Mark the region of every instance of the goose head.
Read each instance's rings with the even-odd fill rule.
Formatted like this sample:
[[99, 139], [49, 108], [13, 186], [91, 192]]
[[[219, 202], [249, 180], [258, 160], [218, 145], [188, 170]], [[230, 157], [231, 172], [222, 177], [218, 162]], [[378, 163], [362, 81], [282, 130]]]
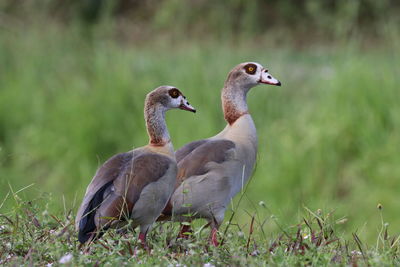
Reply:
[[196, 109], [190, 105], [186, 98], [179, 89], [172, 86], [160, 86], [149, 93], [146, 97], [146, 106], [156, 106], [160, 108], [165, 111], [167, 110], [176, 108], [196, 113]]
[[[147, 94], [145, 102], [144, 115], [148, 134], [150, 139], [149, 141], [150, 145], [158, 147], [163, 147], [167, 144], [170, 144], [170, 138], [165, 120], [165, 111], [176, 108], [188, 111], [195, 112], [197, 111], [189, 103], [179, 89], [172, 86], [160, 86]], [[173, 154], [173, 147], [170, 146], [166, 153]]]
[[268, 69], [264, 67], [260, 64], [255, 62], [246, 62], [240, 64], [233, 68], [229, 74], [226, 83], [232, 83], [237, 86], [244, 88], [249, 89], [260, 84], [267, 84], [272, 85], [281, 86], [281, 82], [275, 78], [270, 74], [269, 75]]

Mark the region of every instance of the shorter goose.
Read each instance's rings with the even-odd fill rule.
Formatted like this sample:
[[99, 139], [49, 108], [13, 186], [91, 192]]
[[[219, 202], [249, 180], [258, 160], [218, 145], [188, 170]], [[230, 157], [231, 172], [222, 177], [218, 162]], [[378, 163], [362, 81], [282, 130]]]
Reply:
[[[216, 236], [217, 231], [224, 218], [225, 211], [231, 200], [243, 187], [253, 172], [257, 153], [257, 135], [256, 128], [247, 106], [247, 93], [251, 88], [260, 84], [281, 85], [279, 81], [271, 76], [266, 68], [257, 63], [247, 62], [238, 65], [230, 71], [224, 85], [221, 95], [224, 117], [228, 124], [223, 131], [210, 138], [189, 143], [176, 151], [176, 157], [178, 164], [177, 187], [159, 220], [163, 220], [171, 216], [173, 220], [183, 221], [188, 220], [187, 214], [193, 214], [192, 218], [203, 218], [207, 219], [212, 229], [210, 237], [211, 243], [217, 247], [218, 243]], [[188, 231], [188, 227], [182, 226], [181, 233]]]
[[170, 86], [160, 86], [146, 96], [144, 112], [149, 140], [149, 144], [125, 153], [117, 154], [105, 162], [97, 171], [87, 189], [75, 221], [76, 227], [79, 232], [78, 239], [81, 244], [100, 236], [105, 230], [122, 222], [128, 218], [133, 219], [134, 226], [140, 226], [139, 239], [144, 247], [147, 247], [146, 235], [153, 223], [164, 208], [173, 192], [176, 181], [177, 167], [174, 151], [165, 122], [165, 111], [174, 108], [196, 112], [183, 95], [178, 89]]

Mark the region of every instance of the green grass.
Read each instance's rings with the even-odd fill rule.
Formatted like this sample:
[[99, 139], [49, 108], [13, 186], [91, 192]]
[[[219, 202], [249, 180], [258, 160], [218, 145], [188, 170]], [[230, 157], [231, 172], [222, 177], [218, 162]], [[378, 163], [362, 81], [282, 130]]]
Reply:
[[[261, 239], [263, 230], [271, 243], [281, 232], [275, 220], [286, 230], [302, 221], [305, 206], [315, 210], [331, 211], [345, 223], [337, 225], [335, 230], [342, 240], [353, 240], [352, 233], [357, 233], [362, 241], [371, 248], [375, 243], [382, 225], [377, 204], [383, 205], [390, 232], [400, 233], [398, 190], [400, 183], [400, 94], [399, 37], [395, 34], [377, 46], [366, 44], [360, 39], [328, 45], [315, 44], [300, 48], [289, 44], [276, 46], [277, 41], [264, 36], [234, 44], [223, 42], [174, 42], [161, 40], [147, 44], [119, 43], [97, 33], [93, 38], [82, 38], [82, 32], [51, 27], [39, 30], [0, 32], [0, 205], [0, 213], [10, 216], [17, 203], [6, 193], [34, 184], [19, 194], [22, 200], [35, 199], [44, 192], [51, 193], [51, 201], [45, 201], [50, 213], [59, 215], [64, 209], [75, 213], [86, 187], [98, 166], [112, 155], [148, 143], [143, 118], [143, 101], [147, 92], [162, 84], [174, 85], [181, 89], [199, 113], [194, 114], [174, 110], [167, 114], [167, 123], [176, 149], [190, 141], [212, 136], [225, 126], [220, 106], [220, 91], [228, 71], [242, 61], [256, 61], [268, 67], [271, 74], [282, 81], [283, 87], [260, 86], [252, 89], [248, 97], [249, 106], [258, 130], [259, 140], [259, 157], [256, 171], [240, 207], [235, 207], [235, 223], [246, 226], [243, 231], [248, 234], [249, 214], [256, 214], [259, 221], [269, 218], [254, 235]], [[51, 217], [43, 215], [43, 204], [38, 206], [36, 210], [43, 228], [32, 230], [34, 234], [61, 227]], [[67, 228], [72, 240], [51, 252], [50, 261], [57, 259], [71, 247], [77, 256], [71, 229]], [[276, 263], [289, 264], [283, 251], [272, 256], [255, 257], [255, 261], [282, 259]], [[244, 245], [233, 232], [234, 240], [228, 240], [233, 251]], [[208, 259], [224, 259], [224, 249], [210, 252]], [[30, 244], [20, 232], [14, 239], [27, 249]], [[101, 250], [94, 256], [82, 256], [81, 263], [88, 259], [98, 259], [108, 250]], [[265, 241], [260, 241], [264, 250], [268, 248]], [[153, 245], [161, 247], [160, 238]], [[190, 258], [179, 260], [190, 264]], [[262, 200], [267, 208], [257, 205]], [[115, 261], [127, 258], [116, 256]], [[53, 242], [63, 242], [54, 237]]]
[[338, 226], [343, 223], [343, 219], [335, 219], [334, 213], [325, 213], [320, 210], [314, 212], [306, 208], [303, 213], [303, 219], [293, 226], [283, 228], [275, 217], [270, 217], [281, 229], [277, 234], [265, 233], [262, 226], [267, 220], [260, 220], [258, 213], [247, 217], [248, 221], [243, 225], [229, 222], [221, 227], [220, 236], [223, 244], [216, 248], [208, 245], [209, 229], [196, 223], [193, 234], [187, 239], [177, 239], [178, 229], [177, 225], [170, 222], [158, 223], [150, 233], [148, 239], [150, 250], [144, 250], [137, 239], [137, 234], [132, 231], [120, 233], [110, 229], [102, 238], [87, 246], [80, 246], [77, 241], [74, 226], [73, 210], [65, 210], [56, 215], [50, 212], [47, 208], [43, 208], [50, 199], [46, 195], [32, 201], [22, 201], [16, 192], [12, 196], [14, 204], [13, 210], [5, 215], [0, 215], [0, 264], [9, 266], [34, 264], [38, 266], [66, 264], [75, 266], [80, 265], [113, 265], [122, 264], [132, 266], [220, 266], [224, 265], [237, 266], [314, 266], [328, 265], [343, 266], [391, 266], [400, 264], [399, 257], [400, 236], [390, 234], [387, 226], [383, 221], [383, 216], [381, 210], [382, 222], [380, 231], [376, 237], [376, 244], [369, 245], [362, 242], [356, 232], [351, 239], [347, 240], [338, 231]]

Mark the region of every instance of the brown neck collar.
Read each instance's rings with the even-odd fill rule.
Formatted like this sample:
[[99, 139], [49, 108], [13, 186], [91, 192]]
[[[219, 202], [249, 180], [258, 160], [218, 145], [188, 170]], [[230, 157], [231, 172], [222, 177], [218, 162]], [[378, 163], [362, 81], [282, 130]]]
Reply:
[[231, 125], [238, 119], [242, 116], [250, 113], [246, 110], [247, 111], [239, 111], [235, 106], [230, 103], [224, 103], [224, 117], [227, 122]]
[[149, 140], [149, 144], [153, 146], [163, 146], [169, 142], [170, 142], [170, 137], [167, 128], [165, 120], [165, 110], [161, 106], [155, 105], [147, 105], [145, 108], [145, 118]]
[[151, 137], [150, 138], [149, 145], [156, 147], [160, 147], [164, 146], [169, 143], [170, 143], [170, 140], [159, 139]]
[[224, 115], [225, 120], [231, 125], [239, 118], [245, 114], [249, 114], [248, 109], [246, 96], [248, 91], [233, 83], [227, 83], [222, 90], [221, 98]]

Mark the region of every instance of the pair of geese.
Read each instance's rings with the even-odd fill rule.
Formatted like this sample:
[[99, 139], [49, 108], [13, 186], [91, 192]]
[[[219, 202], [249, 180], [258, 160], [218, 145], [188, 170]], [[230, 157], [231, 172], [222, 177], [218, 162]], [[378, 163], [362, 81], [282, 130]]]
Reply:
[[[177, 88], [166, 86], [158, 87], [147, 95], [145, 101], [144, 113], [149, 139], [148, 145], [112, 157], [99, 168], [88, 187], [76, 217], [76, 227], [79, 232], [78, 239], [82, 244], [99, 237], [106, 229], [122, 224], [128, 218], [132, 219], [134, 227], [140, 226], [139, 239], [144, 247], [147, 247], [146, 236], [155, 220], [166, 220], [185, 221], [197, 218], [205, 218], [211, 227], [210, 243], [218, 247], [217, 231], [223, 220], [225, 211], [231, 200], [241, 189], [252, 173], [255, 164], [257, 151], [257, 135], [255, 126], [247, 106], [246, 95], [251, 88], [260, 84], [282, 85], [279, 81], [271, 76], [262, 65], [252, 62], [240, 63], [229, 72], [221, 94], [224, 117], [228, 124], [223, 131], [210, 138], [192, 142], [187, 144], [175, 152], [165, 122], [165, 111], [176, 108], [193, 112], [196, 111]], [[181, 234], [189, 230], [187, 226], [182, 225]]]

